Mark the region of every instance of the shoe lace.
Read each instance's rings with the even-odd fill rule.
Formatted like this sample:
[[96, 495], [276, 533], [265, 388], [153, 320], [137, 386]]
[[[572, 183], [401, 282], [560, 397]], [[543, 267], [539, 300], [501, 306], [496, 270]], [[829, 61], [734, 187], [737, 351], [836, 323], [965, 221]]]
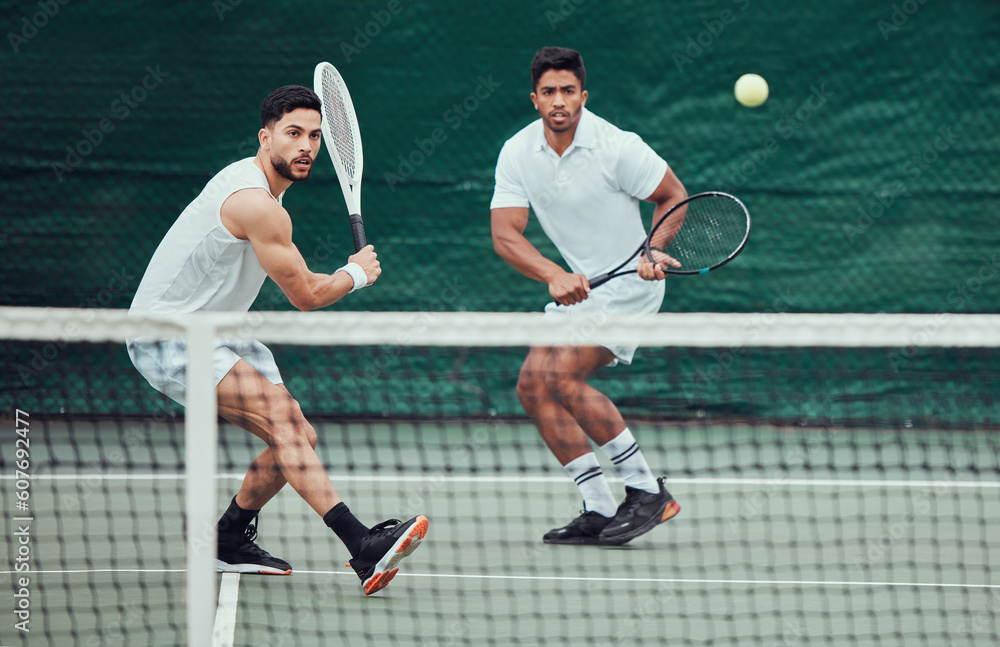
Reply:
[[587, 524], [590, 519], [597, 517], [603, 518], [605, 517], [596, 511], [586, 510], [581, 510], [580, 515], [569, 524], [569, 527], [581, 526]]
[[630, 512], [634, 510], [641, 505], [644, 492], [637, 490], [630, 490], [627, 492], [625, 501], [623, 502], [624, 510]]
[[[363, 540], [366, 545], [373, 541], [378, 537], [390, 534], [401, 522], [399, 519], [390, 519], [377, 524], [370, 528], [367, 535]], [[344, 566], [352, 568], [364, 579], [364, 572], [374, 563], [369, 561], [363, 556], [364, 548], [362, 551]]]
[[247, 527], [245, 531], [245, 535], [246, 539], [249, 543], [254, 544], [257, 534], [257, 525], [259, 525], [259, 515], [255, 515]]
[[373, 526], [369, 531], [369, 535], [372, 536], [383, 534], [387, 534], [393, 530], [397, 526], [402, 522], [397, 519], [390, 519]]

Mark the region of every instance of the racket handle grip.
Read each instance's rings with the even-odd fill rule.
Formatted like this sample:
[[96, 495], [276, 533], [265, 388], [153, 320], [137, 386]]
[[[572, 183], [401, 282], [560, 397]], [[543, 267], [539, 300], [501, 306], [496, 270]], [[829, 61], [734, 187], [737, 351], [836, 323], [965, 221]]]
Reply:
[[364, 227], [361, 215], [359, 214], [350, 214], [350, 221], [353, 237], [355, 249], [356, 252], [362, 249], [367, 245]]
[[610, 273], [604, 273], [588, 280], [588, 282], [591, 288], [601, 285], [606, 282], [611, 278]]

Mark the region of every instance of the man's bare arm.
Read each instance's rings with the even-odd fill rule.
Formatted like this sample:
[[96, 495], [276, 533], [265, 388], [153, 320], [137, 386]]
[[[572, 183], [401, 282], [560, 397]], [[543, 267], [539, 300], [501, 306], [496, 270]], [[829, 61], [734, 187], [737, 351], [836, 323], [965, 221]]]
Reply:
[[[669, 167], [655, 190], [645, 201], [655, 203], [652, 224], [656, 225], [670, 209], [688, 197], [687, 190]], [[660, 265], [665, 264], [680, 268], [680, 263], [665, 254], [659, 253], [654, 253], [655, 258], [651, 260], [646, 258], [645, 254], [641, 255], [637, 270], [638, 275], [647, 280], [662, 280], [666, 275]], [[668, 222], [656, 234], [665, 234], [662, 240], [653, 239], [652, 244], [664, 249], [673, 236], [665, 228], [672, 226], [672, 222]]]
[[[234, 194], [227, 199], [221, 210], [223, 224], [235, 237], [249, 241], [268, 276], [279, 286], [292, 305], [303, 311], [324, 308], [338, 301], [351, 291], [355, 280], [346, 272], [340, 271], [330, 274], [312, 272], [292, 240], [292, 223], [287, 211], [273, 200], [263, 189], [247, 189]], [[351, 256], [347, 260], [361, 266], [368, 278], [368, 285], [374, 282], [382, 272], [372, 245]]]
[[513, 207], [491, 210], [491, 229], [495, 251], [514, 268], [529, 278], [548, 284], [550, 294], [557, 303], [568, 305], [579, 302], [587, 298], [590, 289], [585, 276], [567, 272], [556, 263], [544, 257], [527, 239], [523, 234], [528, 222], [529, 208]]

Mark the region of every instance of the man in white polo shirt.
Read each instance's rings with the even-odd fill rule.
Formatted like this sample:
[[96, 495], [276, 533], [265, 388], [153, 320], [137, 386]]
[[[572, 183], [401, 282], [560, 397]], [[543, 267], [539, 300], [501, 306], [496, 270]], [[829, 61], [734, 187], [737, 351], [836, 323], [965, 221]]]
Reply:
[[[591, 291], [586, 277], [606, 272], [631, 255], [647, 235], [640, 216], [639, 199], [654, 203], [654, 223], [688, 194], [667, 163], [635, 134], [623, 131], [587, 110], [586, 73], [580, 53], [567, 48], [543, 47], [531, 62], [532, 101], [540, 117], [506, 142], [499, 155], [491, 214], [494, 248], [511, 266], [530, 278], [547, 284], [554, 301], [545, 307], [546, 316], [603, 316], [607, 314], [650, 314], [658, 312], [664, 296], [663, 268], [642, 255], [636, 260], [637, 274], [616, 278]], [[656, 480], [623, 417], [610, 399], [585, 382], [590, 374], [602, 366], [631, 362], [635, 346], [532, 347], [522, 367], [517, 386], [518, 397], [548, 446], [580, 489], [584, 502], [584, 513], [566, 526], [547, 532], [545, 543], [622, 545], [677, 514], [680, 508], [663, 486], [664, 477]], [[572, 271], [544, 257], [523, 235], [531, 208]], [[618, 506], [591, 446], [590, 439], [602, 449], [625, 479], [625, 500]], [[673, 265], [677, 262], [665, 256], [654, 260]]]

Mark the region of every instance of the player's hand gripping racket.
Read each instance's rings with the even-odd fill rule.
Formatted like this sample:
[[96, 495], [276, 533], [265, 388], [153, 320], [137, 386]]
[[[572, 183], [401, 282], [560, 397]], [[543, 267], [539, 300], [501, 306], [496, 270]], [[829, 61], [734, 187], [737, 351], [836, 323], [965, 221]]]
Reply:
[[[635, 273], [637, 269], [621, 270], [638, 255], [643, 253], [668, 274], [703, 274], [726, 264], [740, 253], [748, 241], [751, 225], [749, 212], [740, 200], [731, 195], [720, 192], [707, 192], [691, 196], [674, 206], [656, 223], [643, 243], [632, 255], [616, 268], [587, 280], [592, 289], [615, 277]], [[682, 265], [678, 268], [667, 265], [663, 255], [671, 257]]]
[[322, 103], [322, 134], [338, 177], [349, 213], [355, 248], [357, 252], [367, 245], [360, 205], [361, 201], [360, 195], [363, 164], [361, 136], [354, 107], [346, 85], [337, 69], [331, 63], [323, 62], [316, 66], [314, 74], [314, 89]]

